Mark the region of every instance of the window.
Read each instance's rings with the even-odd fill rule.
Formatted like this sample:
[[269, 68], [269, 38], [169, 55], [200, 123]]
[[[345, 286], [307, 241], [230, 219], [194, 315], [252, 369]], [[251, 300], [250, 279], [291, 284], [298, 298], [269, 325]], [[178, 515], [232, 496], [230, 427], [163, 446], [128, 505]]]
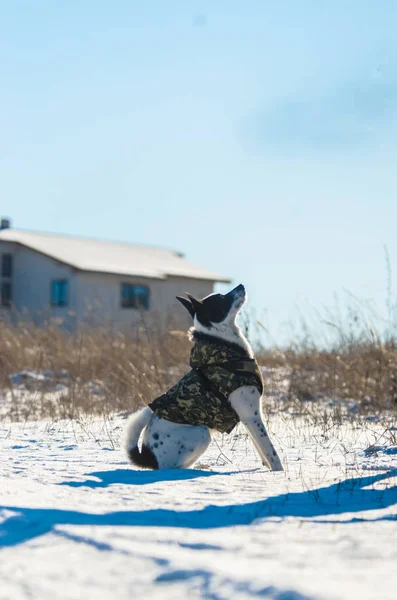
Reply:
[[149, 297], [150, 295], [148, 287], [141, 285], [123, 283], [121, 286], [121, 306], [124, 308], [142, 309], [149, 310]]
[[2, 277], [11, 277], [12, 275], [13, 259], [12, 261], [13, 257], [11, 254], [3, 254], [2, 256], [1, 267], [1, 271]]
[[1, 285], [1, 306], [4, 307], [9, 307], [11, 306], [12, 294], [12, 290], [11, 283], [5, 282], [4, 281]]
[[68, 280], [53, 280], [51, 286], [51, 304], [54, 306], [66, 306], [68, 303]]

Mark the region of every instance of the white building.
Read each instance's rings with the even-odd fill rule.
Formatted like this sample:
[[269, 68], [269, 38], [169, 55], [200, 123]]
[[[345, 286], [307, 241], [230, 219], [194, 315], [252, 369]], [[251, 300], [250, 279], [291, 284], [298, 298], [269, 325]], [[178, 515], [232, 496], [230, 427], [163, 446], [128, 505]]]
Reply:
[[78, 322], [94, 321], [98, 323], [106, 320], [122, 328], [131, 326], [145, 315], [155, 315], [162, 318], [171, 316], [180, 321], [185, 320], [185, 311], [174, 297], [187, 291], [200, 298], [211, 293], [216, 282], [229, 282], [229, 279], [190, 263], [178, 252], [162, 248], [88, 239], [63, 235], [25, 231], [11, 228], [8, 220], [2, 219], [0, 231], [0, 319], [16, 320], [24, 314], [39, 323], [55, 317], [69, 327]]

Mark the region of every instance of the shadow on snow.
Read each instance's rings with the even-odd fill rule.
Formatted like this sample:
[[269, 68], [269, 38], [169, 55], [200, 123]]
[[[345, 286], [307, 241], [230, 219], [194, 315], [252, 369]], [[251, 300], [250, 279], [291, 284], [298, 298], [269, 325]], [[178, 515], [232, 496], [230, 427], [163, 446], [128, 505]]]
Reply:
[[[50, 532], [60, 525], [105, 526], [141, 526], [204, 529], [249, 525], [257, 520], [272, 517], [293, 517], [308, 519], [387, 508], [397, 504], [397, 487], [391, 478], [397, 477], [397, 469], [375, 475], [350, 479], [333, 484], [329, 486], [307, 491], [283, 494], [255, 502], [222, 506], [210, 505], [201, 510], [180, 511], [169, 509], [154, 509], [135, 511], [122, 511], [99, 514], [69, 510], [24, 508], [15, 506], [4, 506], [0, 508], [5, 520], [0, 526], [0, 546], [10, 546], [19, 544]], [[378, 521], [397, 520], [397, 515], [378, 516], [367, 521]], [[374, 489], [371, 485], [389, 479], [390, 486], [383, 489]], [[149, 483], [148, 478], [155, 476], [151, 473], [138, 472], [142, 483]], [[352, 523], [368, 520], [360, 516], [336, 522]], [[111, 476], [110, 472], [104, 472], [99, 475], [109, 477], [108, 482], [120, 482], [117, 475]], [[180, 470], [173, 479], [188, 479], [187, 474]], [[195, 471], [188, 471], [191, 479]], [[206, 476], [216, 473], [204, 471]], [[7, 510], [17, 514], [7, 515]], [[173, 478], [169, 473], [166, 477]]]
[[241, 471], [223, 472], [224, 473], [209, 470], [189, 469], [159, 470], [150, 471], [136, 470], [130, 469], [117, 469], [98, 472], [93, 472], [86, 475], [91, 478], [94, 477], [97, 479], [87, 479], [83, 481], [63, 481], [58, 485], [66, 485], [72, 487], [104, 488], [114, 484], [135, 485], [144, 485], [167, 481], [176, 481], [189, 480], [218, 475], [232, 475], [258, 471], [258, 469], [253, 469]]

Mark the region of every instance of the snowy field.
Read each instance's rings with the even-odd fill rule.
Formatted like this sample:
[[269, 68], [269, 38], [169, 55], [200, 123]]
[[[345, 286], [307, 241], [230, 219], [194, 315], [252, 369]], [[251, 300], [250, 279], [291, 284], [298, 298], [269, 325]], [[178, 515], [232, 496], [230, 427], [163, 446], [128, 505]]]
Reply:
[[3, 420], [0, 425], [0, 600], [57, 599], [205, 598], [210, 600], [256, 598], [275, 600], [297, 600], [324, 599], [395, 600], [397, 596], [397, 430], [390, 424], [365, 421], [336, 425], [331, 422], [319, 424], [308, 418], [285, 415], [271, 418], [268, 428], [285, 464], [285, 473], [271, 473], [261, 466], [243, 431], [216, 440], [201, 461], [201, 468], [182, 471], [151, 472], [135, 470], [128, 465], [119, 444], [124, 422], [121, 417], [103, 420], [13, 423]]

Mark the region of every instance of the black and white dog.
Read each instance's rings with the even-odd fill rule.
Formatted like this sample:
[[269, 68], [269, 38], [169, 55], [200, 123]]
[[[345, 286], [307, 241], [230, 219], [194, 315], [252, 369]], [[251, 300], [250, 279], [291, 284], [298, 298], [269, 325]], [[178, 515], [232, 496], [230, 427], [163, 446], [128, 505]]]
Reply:
[[[186, 398], [186, 389], [205, 390], [199, 398], [199, 406], [212, 394], [219, 410], [224, 407], [226, 412], [231, 411], [236, 417], [236, 422], [241, 421], [247, 430], [263, 464], [275, 471], [282, 471], [283, 467], [275, 449], [266, 432], [261, 413], [262, 381], [258, 385], [240, 385], [238, 378], [234, 380], [234, 387], [240, 386], [225, 395], [226, 404], [222, 404], [222, 396], [214, 383], [227, 373], [239, 368], [244, 371], [244, 365], [253, 365], [259, 372], [251, 347], [235, 321], [237, 314], [247, 299], [244, 285], [240, 285], [225, 295], [213, 293], [200, 301], [187, 294], [188, 298], [177, 298], [187, 308], [193, 319], [194, 324], [190, 332], [193, 343], [192, 355], [200, 344], [204, 349], [204, 363], [198, 370], [193, 366], [191, 388], [185, 386], [181, 404], [183, 413], [183, 407], [189, 405], [196, 409], [197, 400]], [[125, 448], [130, 461], [134, 464], [143, 468], [162, 469], [188, 468], [194, 464], [210, 445], [212, 431], [215, 427], [202, 424], [190, 424], [189, 416], [176, 422], [170, 418], [164, 418], [147, 406], [130, 416], [125, 429]], [[239, 359], [219, 363], [217, 357], [230, 355]], [[205, 365], [205, 359], [208, 355], [206, 343], [210, 349], [211, 357], [217, 363]], [[220, 370], [211, 378], [211, 366], [218, 368], [220, 364]], [[143, 431], [142, 448], [137, 445]], [[166, 400], [165, 409], [169, 398], [166, 393], [162, 398]], [[199, 414], [206, 413], [205, 406], [203, 411], [196, 410]]]

